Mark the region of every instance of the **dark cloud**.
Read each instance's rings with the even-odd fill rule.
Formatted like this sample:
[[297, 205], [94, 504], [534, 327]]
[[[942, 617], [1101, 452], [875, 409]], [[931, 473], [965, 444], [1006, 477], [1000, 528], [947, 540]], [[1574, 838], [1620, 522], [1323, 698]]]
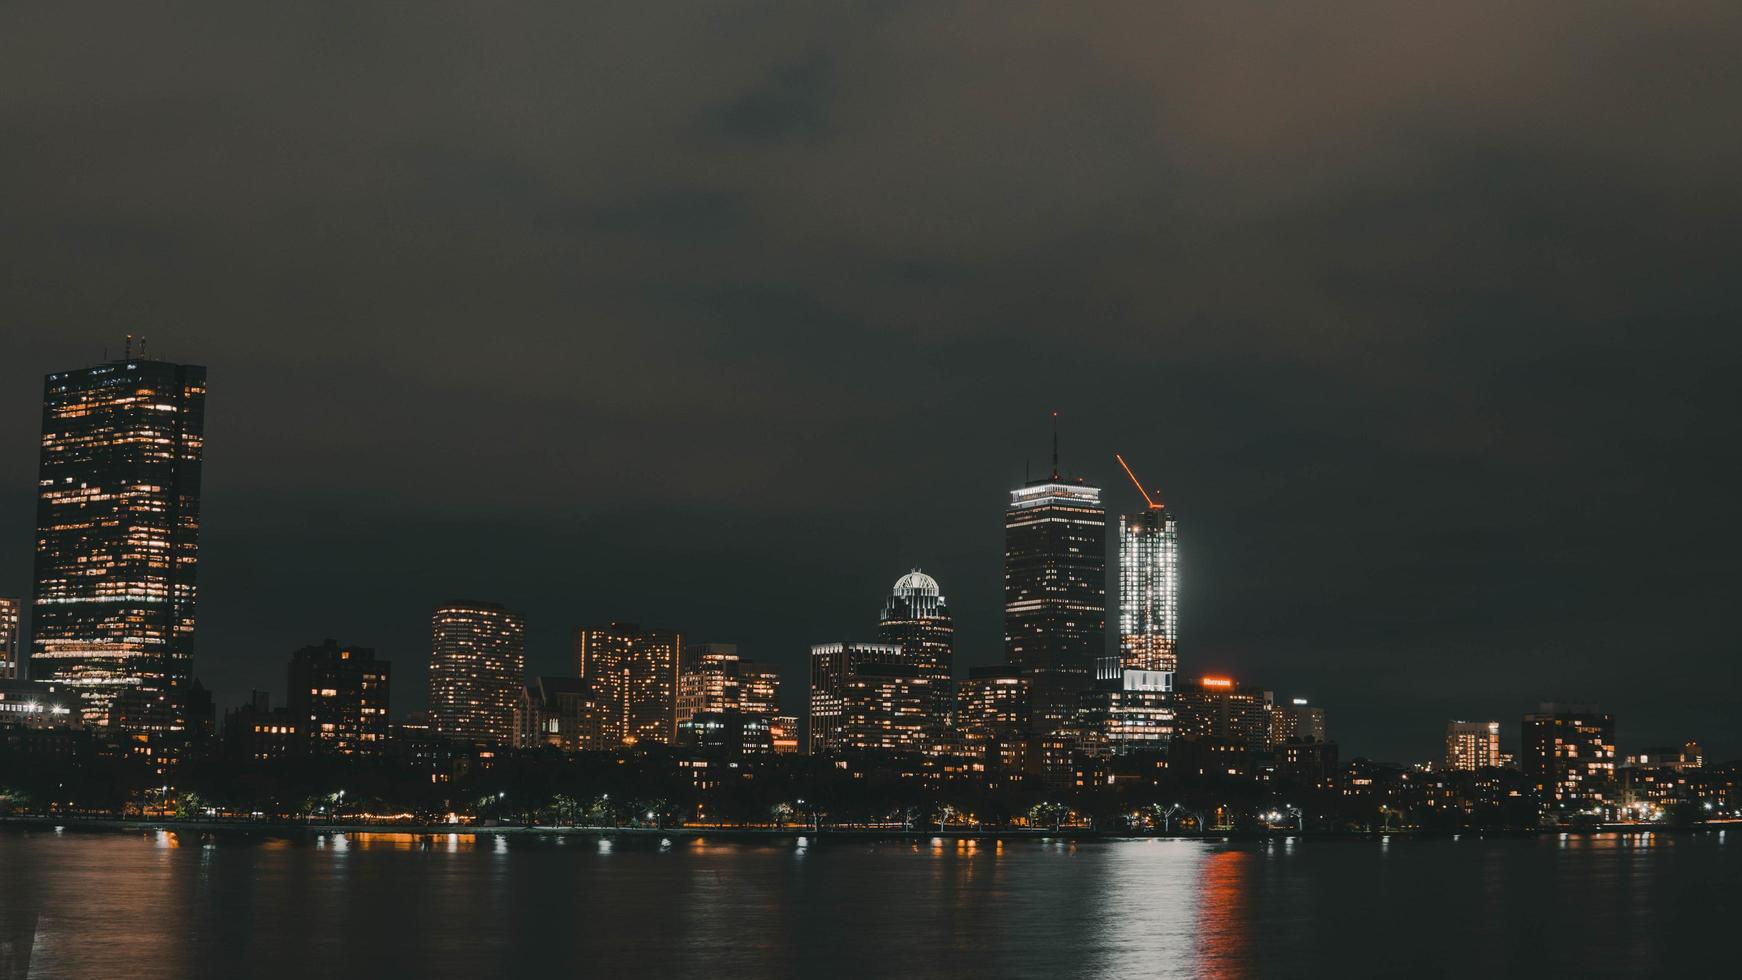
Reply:
[[287, 650], [323, 634], [378, 645], [400, 665], [399, 702], [418, 704], [428, 605], [467, 592], [526, 610], [536, 670], [564, 670], [568, 627], [621, 615], [670, 624], [786, 665], [795, 709], [805, 643], [867, 633], [889, 583], [916, 562], [936, 574], [960, 612], [965, 663], [997, 659], [1001, 499], [1046, 450], [1045, 412], [1063, 409], [1065, 458], [1129, 504], [1109, 454], [1123, 450], [1180, 510], [1186, 545], [1185, 659], [1322, 700], [1350, 752], [1431, 755], [1446, 717], [1515, 717], [1539, 697], [1602, 699], [1632, 744], [1702, 736], [1721, 754], [1742, 754], [1736, 641], [1725, 614], [1738, 587], [1738, 248], [1742, 12], [1730, 4], [1315, 4], [792, 4], [673, 6], [318, 3], [268, 9], [196, 3], [0, 8], [0, 459], [10, 460], [0, 536], [0, 591], [27, 591], [39, 376], [96, 358], [127, 329], [151, 335], [154, 352], [209, 364], [212, 385], [200, 671], [232, 702], [254, 685], [281, 690]]

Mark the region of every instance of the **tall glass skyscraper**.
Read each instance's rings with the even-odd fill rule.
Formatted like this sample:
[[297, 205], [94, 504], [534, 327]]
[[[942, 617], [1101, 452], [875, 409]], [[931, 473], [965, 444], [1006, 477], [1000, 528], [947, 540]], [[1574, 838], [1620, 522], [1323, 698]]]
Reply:
[[1178, 607], [1179, 583], [1177, 522], [1171, 511], [1156, 503], [1142, 514], [1121, 516], [1119, 544], [1119, 611], [1120, 667], [1125, 670], [1157, 671], [1170, 676], [1177, 671]]
[[133, 357], [129, 356], [94, 367], [49, 375], [45, 379], [29, 674], [77, 692], [85, 723], [106, 726], [118, 701], [127, 703], [118, 724], [130, 730], [180, 730], [176, 704], [190, 682], [195, 642], [196, 579], [206, 383], [204, 368]]
[[429, 713], [434, 732], [440, 736], [511, 745], [516, 741], [515, 715], [524, 683], [525, 664], [524, 625], [521, 615], [489, 602], [448, 602], [437, 607], [432, 618], [432, 653], [429, 678]]
[[1007, 662], [1021, 668], [1089, 674], [1105, 642], [1105, 513], [1098, 488], [1062, 481], [1055, 470], [1052, 477], [1013, 491], [1005, 516], [1005, 645]]

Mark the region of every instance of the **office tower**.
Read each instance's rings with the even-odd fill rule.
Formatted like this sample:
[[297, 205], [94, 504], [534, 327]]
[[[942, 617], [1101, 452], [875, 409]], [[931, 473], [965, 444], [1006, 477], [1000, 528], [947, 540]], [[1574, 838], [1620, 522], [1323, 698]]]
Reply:
[[1174, 710], [1170, 695], [1174, 675], [1170, 671], [1124, 669], [1115, 677], [1098, 679], [1094, 688], [1082, 695], [1079, 729], [1114, 755], [1143, 751], [1164, 751], [1174, 732]]
[[22, 678], [22, 667], [19, 649], [20, 609], [18, 600], [7, 597], [0, 597], [0, 680], [17, 680]]
[[1615, 772], [1614, 719], [1593, 705], [1543, 703], [1537, 712], [1523, 716], [1521, 768], [1536, 788], [1540, 804], [1545, 811], [1587, 811], [1612, 801], [1611, 782]]
[[1169, 690], [1178, 665], [1177, 651], [1179, 603], [1178, 527], [1175, 515], [1140, 483], [1121, 455], [1115, 457], [1143, 498], [1146, 508], [1141, 514], [1121, 516], [1119, 531], [1119, 666], [1124, 669], [1166, 673]]
[[1197, 681], [1178, 685], [1173, 694], [1176, 734], [1183, 738], [1209, 739], [1238, 744], [1254, 752], [1268, 751], [1271, 746], [1272, 728], [1272, 692], [1243, 687], [1227, 677], [1204, 677]]
[[600, 727], [604, 741], [614, 748], [646, 741], [668, 744], [676, 742], [679, 670], [684, 655], [681, 634], [664, 630], [642, 630], [637, 624], [614, 622], [604, 629], [577, 630], [576, 651], [578, 675], [587, 681], [601, 718]]
[[839, 747], [839, 738], [843, 717], [847, 682], [867, 665], [898, 665], [906, 663], [904, 651], [896, 644], [845, 642], [813, 645], [811, 652], [811, 675], [809, 709], [808, 751], [812, 754], [822, 753]]
[[1056, 671], [1089, 676], [1102, 653], [1105, 635], [1105, 515], [1098, 488], [1063, 481], [1057, 472], [1056, 459], [1052, 476], [1011, 492], [1005, 519], [1005, 645], [1007, 662], [1024, 669]]
[[1452, 721], [1447, 724], [1445, 764], [1447, 769], [1470, 771], [1501, 766], [1500, 723], [1496, 721], [1482, 722]]
[[947, 603], [934, 579], [916, 569], [897, 580], [879, 618], [878, 642], [899, 645], [922, 676], [948, 683], [952, 678], [955, 631]]
[[346, 755], [383, 753], [389, 736], [389, 702], [391, 663], [376, 659], [373, 649], [339, 645], [330, 638], [319, 645], [304, 647], [294, 652], [289, 663], [286, 702], [290, 716], [303, 731], [311, 752]]
[[520, 615], [494, 603], [455, 601], [437, 606], [432, 617], [432, 652], [429, 676], [429, 712], [434, 733], [440, 737], [512, 745], [516, 739], [515, 712], [523, 688], [525, 667], [524, 623]]
[[49, 375], [45, 379], [29, 672], [34, 679], [59, 682], [78, 692], [85, 722], [107, 726], [116, 701], [127, 695], [123, 712], [128, 732], [187, 735], [191, 724], [187, 700], [195, 642], [196, 582], [206, 369], [131, 356], [131, 341], [124, 358], [94, 367]]
[[1294, 697], [1289, 704], [1274, 704], [1272, 712], [1272, 743], [1276, 745], [1298, 742], [1327, 742], [1324, 709], [1309, 704], [1308, 699]]

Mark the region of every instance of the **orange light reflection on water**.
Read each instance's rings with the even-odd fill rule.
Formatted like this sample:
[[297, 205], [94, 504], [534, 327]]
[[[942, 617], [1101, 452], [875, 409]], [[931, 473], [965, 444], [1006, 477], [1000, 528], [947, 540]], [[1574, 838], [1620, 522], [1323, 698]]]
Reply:
[[1237, 977], [1245, 974], [1251, 941], [1246, 928], [1246, 891], [1249, 887], [1254, 855], [1246, 851], [1229, 849], [1218, 851], [1206, 857], [1200, 868], [1200, 890], [1198, 896], [1196, 975], [1200, 977]]

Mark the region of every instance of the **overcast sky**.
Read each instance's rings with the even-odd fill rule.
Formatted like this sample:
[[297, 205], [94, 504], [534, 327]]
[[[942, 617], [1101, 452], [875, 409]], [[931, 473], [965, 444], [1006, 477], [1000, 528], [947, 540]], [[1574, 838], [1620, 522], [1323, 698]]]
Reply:
[[1742, 7], [1734, 3], [1203, 3], [345, 3], [3, 4], [0, 24], [0, 593], [28, 594], [42, 374], [97, 362], [133, 330], [161, 357], [208, 365], [210, 386], [197, 671], [230, 707], [256, 687], [282, 697], [288, 652], [325, 636], [375, 647], [395, 664], [395, 713], [423, 706], [430, 606], [448, 596], [496, 599], [526, 613], [531, 671], [572, 672], [568, 631], [620, 617], [679, 629], [786, 667], [786, 707], [802, 712], [808, 643], [870, 636], [888, 587], [914, 565], [937, 577], [959, 620], [958, 665], [1001, 659], [1001, 510], [1028, 463], [1045, 464], [1048, 411], [1061, 411], [1065, 468], [1102, 484], [1114, 509], [1137, 506], [1111, 458], [1119, 450], [1179, 513], [1183, 556], [1182, 670], [1219, 671], [1324, 705], [1343, 753], [1413, 761], [1439, 754], [1448, 718], [1517, 720], [1540, 699], [1597, 700], [1617, 715], [1623, 750], [1695, 736], [1726, 758], [1742, 755], [1737, 595], [1741, 481]]

